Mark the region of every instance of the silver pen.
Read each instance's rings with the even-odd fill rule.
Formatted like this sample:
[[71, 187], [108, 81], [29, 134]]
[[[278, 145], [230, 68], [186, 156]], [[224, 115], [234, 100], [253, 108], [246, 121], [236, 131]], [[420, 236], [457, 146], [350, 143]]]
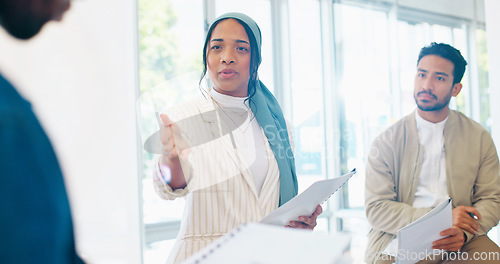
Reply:
[[478, 218], [475, 214], [468, 212], [469, 215], [473, 218], [477, 220], [478, 220]]

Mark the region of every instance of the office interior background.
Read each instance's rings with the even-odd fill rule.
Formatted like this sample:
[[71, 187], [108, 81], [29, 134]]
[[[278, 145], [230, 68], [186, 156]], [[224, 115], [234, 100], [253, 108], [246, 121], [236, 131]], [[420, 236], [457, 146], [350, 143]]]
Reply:
[[[198, 82], [202, 67], [202, 48], [206, 27], [220, 14], [231, 11], [243, 12], [254, 18], [261, 28], [263, 36], [263, 61], [258, 74], [279, 100], [287, 118], [293, 125], [297, 173], [301, 192], [316, 180], [339, 176], [356, 167], [358, 174], [325, 204], [315, 232], [346, 232], [352, 235], [351, 256], [353, 263], [361, 263], [369, 227], [363, 212], [365, 158], [372, 139], [383, 129], [415, 108], [412, 94], [417, 55], [421, 47], [433, 41], [449, 43], [461, 50], [469, 64], [463, 82], [464, 88], [452, 105], [490, 130], [498, 148], [500, 144], [500, 106], [494, 103], [500, 94], [500, 19], [495, 11], [500, 10], [500, 2], [492, 0], [211, 0], [88, 0], [75, 2], [61, 24], [47, 24], [42, 33], [29, 42], [16, 41], [0, 31], [0, 69], [32, 103], [55, 146], [64, 171], [75, 223], [78, 251], [91, 263], [164, 263], [178, 231], [183, 210], [183, 200], [163, 201], [156, 196], [152, 187], [151, 167], [154, 157], [142, 149], [145, 138], [158, 129], [153, 112], [200, 95]], [[500, 232], [497, 227], [488, 234], [500, 244]]]

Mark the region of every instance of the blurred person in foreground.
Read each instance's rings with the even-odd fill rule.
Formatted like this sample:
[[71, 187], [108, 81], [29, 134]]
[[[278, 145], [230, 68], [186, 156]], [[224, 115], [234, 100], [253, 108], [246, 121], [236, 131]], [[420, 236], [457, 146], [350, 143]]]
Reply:
[[[367, 217], [372, 229], [369, 235], [369, 241], [366, 257], [367, 263], [394, 263], [397, 256], [404, 257], [408, 252], [399, 251], [396, 235], [398, 230], [421, 217], [448, 197], [452, 197], [452, 227], [441, 232], [442, 238], [433, 242], [433, 253], [424, 259], [412, 259], [419, 263], [499, 263], [500, 248], [485, 235], [491, 228], [497, 225], [500, 219], [500, 192], [499, 159], [491, 136], [481, 125], [459, 112], [449, 108], [450, 99], [457, 96], [462, 88], [461, 82], [467, 63], [459, 50], [445, 43], [432, 43], [422, 49], [418, 57], [414, 88], [414, 97], [417, 107], [415, 111], [403, 118], [381, 133], [373, 142], [368, 158], [366, 174], [365, 205]], [[491, 257], [483, 260], [473, 258], [486, 253]], [[457, 255], [461, 251], [461, 256], [470, 258], [454, 259], [448, 256]]]
[[[83, 263], [76, 253], [71, 212], [61, 170], [51, 144], [33, 111], [30, 103], [21, 96], [9, 81], [2, 76], [0, 68], [0, 236], [0, 264], [19, 263], [41, 263], [54, 264]], [[52, 20], [60, 21], [70, 6], [69, 0], [0, 0], [0, 25], [12, 36], [18, 39], [27, 40], [36, 35], [46, 23]]]

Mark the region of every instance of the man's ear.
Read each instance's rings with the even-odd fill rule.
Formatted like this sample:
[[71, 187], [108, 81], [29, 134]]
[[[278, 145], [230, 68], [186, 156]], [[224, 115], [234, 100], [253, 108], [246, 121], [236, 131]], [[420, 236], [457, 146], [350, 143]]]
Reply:
[[457, 83], [453, 85], [452, 90], [452, 96], [455, 97], [459, 94], [463, 86], [461, 83]]

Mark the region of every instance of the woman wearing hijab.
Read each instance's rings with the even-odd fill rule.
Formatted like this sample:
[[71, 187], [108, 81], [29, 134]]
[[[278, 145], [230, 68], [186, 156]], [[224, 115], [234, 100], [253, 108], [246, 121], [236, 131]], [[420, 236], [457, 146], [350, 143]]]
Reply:
[[[208, 90], [203, 98], [174, 107], [161, 116], [163, 125], [161, 130], [162, 154], [158, 164], [154, 179], [156, 191], [164, 199], [173, 199], [186, 196], [186, 207], [178, 237], [168, 262], [181, 262], [209, 244], [240, 225], [251, 222], [257, 222], [296, 195], [298, 190], [293, 154], [287, 126], [280, 107], [274, 96], [258, 78], [257, 72], [261, 59], [261, 34], [258, 26], [253, 19], [241, 13], [230, 13], [219, 16], [210, 27], [206, 37], [203, 55], [204, 68], [202, 81], [207, 72], [214, 88]], [[316, 218], [323, 211], [319, 205], [313, 215], [300, 217], [297, 221], [291, 221], [288, 227], [313, 229], [316, 225]]]

